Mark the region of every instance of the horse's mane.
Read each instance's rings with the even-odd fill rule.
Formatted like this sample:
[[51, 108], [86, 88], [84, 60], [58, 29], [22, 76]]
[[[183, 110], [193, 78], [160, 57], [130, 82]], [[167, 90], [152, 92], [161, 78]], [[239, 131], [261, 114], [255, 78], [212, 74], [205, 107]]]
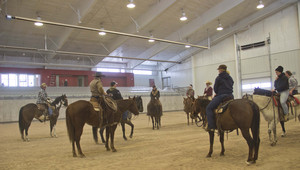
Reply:
[[54, 106], [58, 104], [60, 101], [65, 99], [66, 97], [66, 96], [64, 93], [63, 95], [55, 98], [55, 100], [50, 104]]
[[195, 100], [195, 104], [201, 106], [201, 107], [205, 107], [210, 103], [210, 99], [209, 101], [206, 97], [200, 96]]
[[268, 97], [272, 96], [272, 91], [259, 88], [255, 88], [253, 94], [259, 95], [270, 96]]

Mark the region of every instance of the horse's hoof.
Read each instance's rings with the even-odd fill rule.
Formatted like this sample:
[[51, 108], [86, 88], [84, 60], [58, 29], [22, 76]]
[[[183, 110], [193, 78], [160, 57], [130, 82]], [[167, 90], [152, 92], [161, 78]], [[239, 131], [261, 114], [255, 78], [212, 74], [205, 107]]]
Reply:
[[132, 138], [134, 136], [131, 135], [128, 137]]
[[224, 153], [220, 153], [220, 156], [225, 156], [225, 154]]
[[211, 154], [209, 154], [205, 157], [208, 158], [212, 157], [211, 156]]
[[123, 137], [126, 142], [127, 140], [127, 138], [125, 137]]
[[106, 151], [110, 151], [110, 148], [106, 148]]
[[248, 165], [255, 164], [257, 162], [255, 161], [246, 161], [247, 166]]
[[73, 157], [77, 157], [77, 155], [75, 154], [73, 154]]
[[271, 145], [271, 146], [275, 146], [276, 144], [276, 142], [272, 142]]
[[83, 154], [80, 155], [81, 158], [85, 158], [86, 156]]
[[112, 149], [112, 152], [117, 152], [117, 150], [116, 149]]

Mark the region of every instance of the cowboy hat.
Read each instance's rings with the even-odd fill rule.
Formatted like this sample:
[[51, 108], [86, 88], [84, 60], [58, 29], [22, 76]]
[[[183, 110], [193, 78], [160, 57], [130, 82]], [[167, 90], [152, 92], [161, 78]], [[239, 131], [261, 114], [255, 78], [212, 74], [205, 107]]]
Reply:
[[209, 81], [206, 81], [206, 85], [207, 84], [211, 85], [213, 83]]
[[42, 88], [43, 87], [47, 87], [46, 83], [43, 83], [39, 86]]
[[96, 72], [94, 76], [95, 77], [105, 77], [105, 75], [104, 75], [100, 72]]

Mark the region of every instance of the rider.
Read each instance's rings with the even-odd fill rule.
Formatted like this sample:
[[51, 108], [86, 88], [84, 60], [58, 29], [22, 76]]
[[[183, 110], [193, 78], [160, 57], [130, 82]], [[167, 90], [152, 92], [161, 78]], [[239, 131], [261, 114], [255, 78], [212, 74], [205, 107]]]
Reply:
[[38, 107], [39, 110], [43, 111], [44, 116], [43, 114], [40, 118], [37, 118], [42, 121], [46, 121], [44, 120], [49, 119], [48, 116], [48, 112], [50, 117], [52, 114], [52, 110], [49, 106], [48, 108], [48, 104], [50, 100], [50, 97], [49, 99], [46, 91], [46, 87], [47, 87], [46, 83], [42, 83], [40, 87], [41, 89], [41, 90], [38, 94], [38, 98], [36, 103]]
[[153, 85], [153, 88], [150, 94], [150, 97], [158, 100], [159, 101], [160, 94], [159, 89], [158, 91], [155, 85]]
[[194, 102], [195, 97], [194, 99], [194, 93], [193, 86], [194, 85], [190, 84], [189, 88], [186, 93], [186, 96], [192, 98]]
[[289, 95], [289, 84], [288, 79], [283, 72], [283, 68], [282, 66], [278, 66], [275, 70], [276, 75], [277, 75], [274, 83], [275, 89], [271, 90], [273, 91], [277, 91], [280, 95], [280, 103], [282, 107], [284, 114], [284, 120], [287, 121], [288, 119], [288, 107], [286, 103], [287, 100]]
[[115, 100], [119, 100], [123, 99], [123, 98], [120, 92], [116, 87], [116, 86], [118, 83], [114, 81], [112, 82], [111, 83], [110, 89], [109, 89], [105, 92]]
[[213, 84], [209, 81], [206, 81], [206, 89], [205, 87], [203, 96], [205, 96], [210, 100], [212, 100], [213, 90], [211, 86]]
[[298, 94], [298, 90], [297, 85], [298, 87], [298, 81], [296, 80], [291, 72], [292, 71], [286, 71], [285, 74], [288, 78], [289, 84], [289, 94], [292, 95]]
[[[102, 85], [101, 78], [106, 76], [101, 73], [102, 72], [96, 72], [96, 74], [94, 76], [94, 80], [91, 81], [89, 85], [90, 86], [90, 90], [92, 95], [90, 101], [92, 102], [96, 102], [100, 105], [103, 106], [103, 95], [107, 95], [104, 90]], [[103, 125], [103, 111], [104, 110], [100, 111], [100, 127], [104, 126]]]
[[215, 80], [214, 86], [215, 96], [212, 100], [208, 105], [206, 109], [207, 120], [208, 122], [208, 127], [205, 129], [208, 131], [212, 131], [217, 128], [215, 120], [214, 109], [216, 109], [223, 99], [227, 97], [233, 97], [233, 86], [234, 82], [232, 78], [228, 73], [227, 70], [227, 66], [222, 64], [218, 68], [219, 74]]

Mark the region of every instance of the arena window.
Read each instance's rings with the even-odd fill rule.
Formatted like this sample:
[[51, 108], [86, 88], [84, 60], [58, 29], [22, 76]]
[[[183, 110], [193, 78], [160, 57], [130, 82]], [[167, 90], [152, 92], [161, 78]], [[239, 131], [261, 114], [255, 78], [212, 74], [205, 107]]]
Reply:
[[142, 70], [133, 70], [134, 75], [135, 74], [144, 75], [152, 75], [152, 71]]
[[0, 74], [0, 78], [1, 86], [8, 87], [32, 87], [37, 86], [39, 85], [40, 75], [24, 74], [16, 74], [10, 73], [8, 74]]

